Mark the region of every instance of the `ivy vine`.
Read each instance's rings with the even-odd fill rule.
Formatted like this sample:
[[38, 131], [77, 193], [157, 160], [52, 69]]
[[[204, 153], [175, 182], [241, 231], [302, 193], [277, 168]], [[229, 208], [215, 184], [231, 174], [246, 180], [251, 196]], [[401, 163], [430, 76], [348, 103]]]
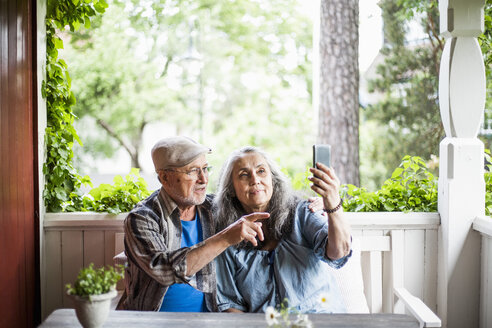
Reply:
[[72, 147], [75, 142], [82, 144], [73, 125], [75, 118], [71, 108], [75, 103], [75, 98], [71, 90], [71, 82], [65, 61], [58, 57], [58, 49], [63, 49], [63, 41], [57, 34], [57, 30], [61, 32], [68, 26], [71, 32], [79, 29], [82, 25], [89, 29], [91, 23], [90, 19], [98, 14], [103, 14], [108, 5], [105, 0], [49, 0], [47, 5], [46, 24], [46, 35], [47, 39], [46, 46], [46, 78], [42, 86], [42, 92], [47, 104], [47, 125], [45, 138], [46, 150], [46, 158], [43, 168], [43, 173], [45, 177], [45, 184], [43, 195], [47, 212], [57, 212], [63, 210], [67, 205], [81, 204], [82, 200], [78, 192], [82, 184], [91, 183], [88, 176], [82, 177], [78, 174], [72, 163], [73, 155]]

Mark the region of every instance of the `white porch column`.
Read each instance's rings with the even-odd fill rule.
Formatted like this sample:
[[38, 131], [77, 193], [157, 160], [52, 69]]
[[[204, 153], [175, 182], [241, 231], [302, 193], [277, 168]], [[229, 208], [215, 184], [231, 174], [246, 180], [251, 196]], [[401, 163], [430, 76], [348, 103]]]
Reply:
[[485, 197], [483, 143], [476, 138], [484, 109], [485, 99], [485, 71], [482, 54], [476, 38], [483, 30], [483, 14], [484, 0], [445, 0], [439, 2], [441, 33], [447, 38], [441, 61], [439, 84], [439, 97], [441, 116], [447, 137], [440, 143], [440, 162], [438, 207], [441, 218], [441, 225], [439, 237], [438, 292], [438, 314], [442, 320], [444, 327], [479, 327], [480, 291], [480, 235], [471, 229], [473, 221], [477, 216], [484, 215]]

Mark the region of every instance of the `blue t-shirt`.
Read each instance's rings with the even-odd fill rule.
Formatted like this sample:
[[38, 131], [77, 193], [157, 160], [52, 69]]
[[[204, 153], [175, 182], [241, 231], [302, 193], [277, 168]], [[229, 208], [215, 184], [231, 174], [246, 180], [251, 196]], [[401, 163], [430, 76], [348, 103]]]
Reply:
[[[194, 288], [187, 284], [173, 284], [168, 289], [160, 309], [161, 312], [206, 312], [208, 311], [205, 304], [204, 293]], [[200, 220], [197, 212], [194, 221], [181, 221], [182, 231], [181, 247], [190, 247], [202, 241], [203, 241], [202, 228]]]

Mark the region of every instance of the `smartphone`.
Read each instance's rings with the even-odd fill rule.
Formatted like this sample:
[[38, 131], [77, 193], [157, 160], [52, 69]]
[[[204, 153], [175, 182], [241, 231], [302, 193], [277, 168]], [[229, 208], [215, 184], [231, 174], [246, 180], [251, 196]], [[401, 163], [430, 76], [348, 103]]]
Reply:
[[331, 167], [330, 161], [331, 159], [331, 146], [327, 144], [319, 144], [317, 145], [313, 145], [313, 167], [317, 168], [316, 167], [316, 163], [322, 163], [329, 167]]

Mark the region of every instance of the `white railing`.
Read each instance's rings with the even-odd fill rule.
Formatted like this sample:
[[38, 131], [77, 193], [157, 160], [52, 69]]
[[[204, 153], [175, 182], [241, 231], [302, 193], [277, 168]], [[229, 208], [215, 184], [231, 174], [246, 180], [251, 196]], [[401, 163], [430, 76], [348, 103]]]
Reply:
[[[437, 312], [437, 272], [438, 240], [438, 231], [440, 224], [440, 217], [438, 213], [427, 213], [417, 212], [411, 213], [389, 212], [373, 212], [371, 213], [344, 213], [351, 224], [353, 236], [380, 236], [389, 235], [393, 231], [401, 231], [403, 242], [403, 257], [402, 261], [404, 281], [404, 287], [413, 295], [423, 300], [432, 311]], [[392, 296], [391, 282], [387, 277], [391, 276], [390, 267], [390, 254], [384, 254], [382, 262], [383, 276], [382, 288], [383, 292], [383, 298], [388, 299]], [[382, 304], [382, 312], [391, 312], [389, 304]], [[363, 273], [369, 259], [362, 256]], [[363, 279], [369, 280], [368, 276]]]
[[94, 263], [96, 267], [107, 265], [112, 265], [115, 252], [116, 236], [123, 233], [123, 221], [127, 214], [114, 215], [82, 212], [80, 213], [46, 213], [44, 219], [44, 250], [43, 254], [44, 272], [41, 276], [46, 278], [42, 282], [43, 286], [42, 313], [43, 319], [55, 309], [72, 307], [72, 303], [65, 294], [65, 285], [74, 281], [81, 267]]
[[[46, 213], [44, 222], [45, 244], [44, 260], [45, 264], [44, 281], [43, 318], [56, 309], [72, 306], [64, 291], [65, 284], [74, 280], [80, 268], [92, 262], [97, 266], [113, 264], [113, 256], [123, 248], [121, 243], [123, 230], [122, 224], [126, 214], [121, 214], [117, 216], [105, 214], [89, 213]], [[351, 224], [353, 236], [388, 236], [393, 231], [399, 231], [403, 237], [404, 255], [402, 261], [404, 281], [404, 287], [413, 295], [423, 300], [428, 307], [435, 312], [437, 307], [437, 253], [438, 229], [440, 225], [440, 218], [438, 213], [346, 213], [347, 218]], [[381, 262], [383, 279], [381, 284], [383, 296], [392, 294], [392, 288], [389, 281], [385, 277], [390, 274], [389, 259], [384, 254]], [[367, 275], [370, 271], [364, 269], [371, 259], [362, 254], [362, 273]], [[381, 312], [390, 312], [388, 305], [382, 303]], [[364, 276], [364, 280], [371, 279]]]
[[473, 229], [482, 235], [481, 254], [481, 265], [480, 308], [480, 327], [484, 328], [488, 327], [492, 327], [492, 311], [489, 310], [492, 308], [492, 218], [488, 217], [477, 217], [473, 224]]

